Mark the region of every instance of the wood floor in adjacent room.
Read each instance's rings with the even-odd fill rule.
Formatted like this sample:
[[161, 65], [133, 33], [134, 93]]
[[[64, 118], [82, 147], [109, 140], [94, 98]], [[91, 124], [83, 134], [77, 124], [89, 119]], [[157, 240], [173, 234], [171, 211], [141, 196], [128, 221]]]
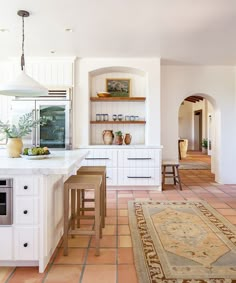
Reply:
[[[214, 182], [214, 175], [208, 170], [180, 170], [183, 190], [182, 191], [169, 184], [163, 192], [158, 191], [141, 189], [137, 190], [108, 190], [106, 226], [103, 230], [103, 237], [101, 241], [101, 255], [97, 257], [94, 254], [94, 240], [88, 236], [72, 238], [69, 243], [69, 254], [66, 258], [62, 254], [62, 243], [58, 247], [47, 268], [43, 274], [38, 274], [38, 267], [0, 267], [0, 283], [37, 283], [41, 282], [50, 283], [121, 283], [125, 282], [134, 283], [138, 283], [132, 253], [132, 244], [128, 220], [127, 201], [137, 199], [168, 200], [205, 200], [233, 224], [236, 225], [236, 184], [228, 185], [221, 185]], [[197, 159], [196, 154], [192, 153], [191, 157]], [[210, 160], [210, 158], [205, 156], [197, 158], [202, 158]]]

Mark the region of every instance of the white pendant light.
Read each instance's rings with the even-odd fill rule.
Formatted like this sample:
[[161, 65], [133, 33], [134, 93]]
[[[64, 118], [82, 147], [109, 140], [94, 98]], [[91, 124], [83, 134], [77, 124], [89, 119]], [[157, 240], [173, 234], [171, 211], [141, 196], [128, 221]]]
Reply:
[[48, 95], [48, 90], [29, 76], [25, 73], [24, 66], [25, 68], [24, 49], [24, 17], [28, 17], [30, 12], [22, 10], [18, 10], [17, 14], [22, 17], [22, 45], [21, 66], [21, 73], [16, 77], [14, 81], [8, 82], [10, 83], [0, 85], [0, 94], [11, 96], [21, 96], [26, 97], [39, 96], [43, 96]]

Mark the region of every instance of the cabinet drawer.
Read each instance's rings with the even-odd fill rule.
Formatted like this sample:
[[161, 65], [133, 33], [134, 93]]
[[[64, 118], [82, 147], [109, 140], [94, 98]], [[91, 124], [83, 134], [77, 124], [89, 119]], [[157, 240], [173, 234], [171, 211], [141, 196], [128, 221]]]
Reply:
[[160, 184], [160, 172], [159, 168], [122, 168], [118, 169], [118, 185], [132, 185], [139, 186], [152, 185], [159, 186]]
[[117, 165], [117, 151], [111, 150], [90, 150], [89, 154], [88, 155], [83, 162], [83, 164], [81, 165], [88, 166], [99, 166], [116, 167]]
[[160, 151], [157, 149], [136, 149], [132, 150], [119, 150], [118, 155], [118, 167], [122, 168], [123, 167], [128, 167], [132, 168], [137, 167], [143, 168], [156, 167], [160, 167]]
[[14, 259], [17, 260], [38, 260], [38, 245], [39, 247], [38, 238], [38, 228], [30, 228], [26, 227], [28, 228], [15, 228], [15, 243], [14, 248], [15, 252]]
[[11, 227], [2, 227], [4, 226], [0, 227], [0, 233], [1, 237], [0, 246], [0, 260], [12, 260], [13, 258], [13, 228]]
[[38, 198], [34, 198], [18, 197], [16, 198], [15, 215], [15, 224], [38, 224]]
[[110, 184], [110, 186], [117, 185], [117, 169], [115, 168], [107, 168], [107, 171], [106, 176], [107, 178], [106, 181], [108, 187]]
[[37, 182], [37, 177], [18, 177], [14, 179], [14, 189], [16, 193], [16, 195], [20, 195], [24, 196], [31, 195], [38, 195], [38, 189], [36, 189], [37, 185], [36, 187], [35, 182]]

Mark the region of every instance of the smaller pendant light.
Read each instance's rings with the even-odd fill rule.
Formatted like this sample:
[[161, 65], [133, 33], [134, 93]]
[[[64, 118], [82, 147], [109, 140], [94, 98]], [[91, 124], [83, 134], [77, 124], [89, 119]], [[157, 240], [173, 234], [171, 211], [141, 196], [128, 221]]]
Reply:
[[16, 77], [14, 81], [8, 82], [10, 83], [0, 85], [0, 94], [11, 96], [19, 96], [26, 97], [39, 96], [43, 96], [48, 95], [48, 90], [33, 79], [25, 73], [24, 66], [25, 68], [24, 47], [24, 17], [28, 17], [30, 15], [28, 11], [20, 10], [16, 13], [22, 17], [22, 45], [21, 66], [21, 73]]

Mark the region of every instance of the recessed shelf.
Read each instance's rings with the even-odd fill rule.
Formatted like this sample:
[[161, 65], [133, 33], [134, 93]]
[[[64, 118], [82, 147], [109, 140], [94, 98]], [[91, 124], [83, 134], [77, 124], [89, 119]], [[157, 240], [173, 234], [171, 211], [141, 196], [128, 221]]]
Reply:
[[146, 124], [146, 121], [90, 121], [90, 124]]
[[120, 102], [124, 101], [128, 102], [130, 101], [132, 102], [137, 101], [137, 102], [141, 101], [141, 102], [146, 100], [146, 97], [90, 97], [90, 101], [105, 102], [115, 102], [119, 101]]

